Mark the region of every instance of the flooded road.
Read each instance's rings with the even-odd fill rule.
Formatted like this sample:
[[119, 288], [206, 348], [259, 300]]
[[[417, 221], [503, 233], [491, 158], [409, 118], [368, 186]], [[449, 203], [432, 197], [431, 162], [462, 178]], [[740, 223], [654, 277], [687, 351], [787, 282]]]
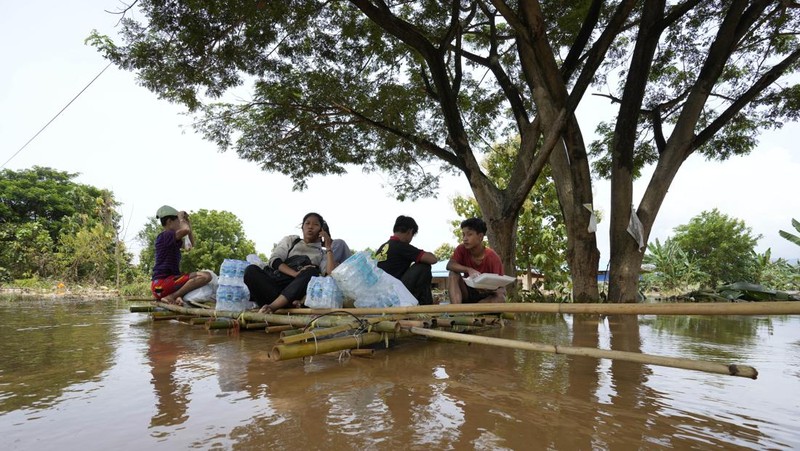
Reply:
[[208, 331], [172, 321], [151, 322], [146, 314], [129, 313], [127, 303], [115, 301], [67, 302], [25, 299], [0, 302], [0, 450], [268, 449], [300, 448], [321, 449], [754, 449], [800, 447], [800, 435], [796, 423], [800, 410], [800, 316], [745, 317], [671, 316], [607, 317], [542, 314], [522, 316], [505, 327], [483, 335], [561, 345], [593, 347], [755, 366], [759, 373], [757, 380], [625, 362], [576, 357], [432, 340], [419, 337], [400, 340], [389, 349], [380, 348], [371, 359], [334, 354], [281, 362], [269, 362], [267, 355], [277, 337], [260, 332]]

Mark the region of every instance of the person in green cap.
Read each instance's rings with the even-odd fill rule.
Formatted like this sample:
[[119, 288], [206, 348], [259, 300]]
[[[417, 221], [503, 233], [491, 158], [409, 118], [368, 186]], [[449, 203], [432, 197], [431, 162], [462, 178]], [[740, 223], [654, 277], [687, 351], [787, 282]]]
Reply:
[[155, 298], [171, 304], [183, 305], [182, 296], [191, 291], [207, 284], [212, 280], [211, 274], [205, 271], [186, 273], [180, 272], [181, 248], [184, 244], [184, 238], [188, 238], [189, 247], [195, 243], [188, 215], [185, 211], [178, 211], [169, 205], [164, 205], [157, 210], [156, 217], [161, 223], [164, 230], [158, 235], [155, 241], [155, 262], [151, 284], [151, 290]]

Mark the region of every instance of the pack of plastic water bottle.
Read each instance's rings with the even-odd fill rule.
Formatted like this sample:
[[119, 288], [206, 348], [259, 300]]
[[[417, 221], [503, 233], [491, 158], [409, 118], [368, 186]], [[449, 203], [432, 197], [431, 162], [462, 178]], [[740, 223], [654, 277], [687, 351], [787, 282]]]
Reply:
[[313, 276], [307, 287], [306, 297], [304, 303], [308, 308], [342, 308], [344, 299], [343, 293], [338, 287], [336, 281], [331, 277], [323, 277]]
[[216, 310], [221, 311], [227, 311], [240, 312], [250, 308], [250, 294], [248, 289], [243, 280], [244, 272], [249, 263], [243, 260], [225, 259], [221, 265], [220, 269], [216, 299]]

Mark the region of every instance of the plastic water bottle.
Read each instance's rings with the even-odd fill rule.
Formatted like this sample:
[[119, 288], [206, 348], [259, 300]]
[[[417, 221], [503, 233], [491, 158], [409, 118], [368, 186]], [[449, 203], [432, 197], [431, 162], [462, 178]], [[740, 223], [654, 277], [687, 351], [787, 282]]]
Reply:
[[220, 311], [226, 311], [230, 310], [231, 286], [227, 285], [220, 284], [217, 289], [217, 298], [215, 310]]
[[219, 285], [231, 285], [233, 280], [233, 265], [236, 263], [230, 259], [225, 259], [221, 265], [220, 270], [219, 277], [218, 281]]
[[237, 260], [236, 268], [236, 272], [235, 276], [237, 285], [244, 285], [243, 279], [245, 270], [248, 265], [246, 261]]

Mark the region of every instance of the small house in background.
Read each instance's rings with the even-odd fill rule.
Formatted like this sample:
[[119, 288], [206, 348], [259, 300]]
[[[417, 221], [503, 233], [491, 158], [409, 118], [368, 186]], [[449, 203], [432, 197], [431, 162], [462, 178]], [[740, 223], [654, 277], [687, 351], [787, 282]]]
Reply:
[[[446, 290], [447, 286], [448, 272], [446, 268], [448, 261], [440, 261], [433, 265], [432, 266], [432, 289], [442, 291]], [[521, 271], [517, 275], [518, 281], [521, 285], [522, 289], [526, 290], [530, 289], [529, 284], [534, 284], [544, 278], [543, 275], [535, 271], [531, 271], [530, 277], [526, 277], [525, 272]]]
[[448, 271], [446, 268], [448, 261], [447, 260], [443, 261], [440, 261], [432, 265], [432, 280], [431, 287], [433, 290], [437, 290], [444, 291], [447, 287]]

